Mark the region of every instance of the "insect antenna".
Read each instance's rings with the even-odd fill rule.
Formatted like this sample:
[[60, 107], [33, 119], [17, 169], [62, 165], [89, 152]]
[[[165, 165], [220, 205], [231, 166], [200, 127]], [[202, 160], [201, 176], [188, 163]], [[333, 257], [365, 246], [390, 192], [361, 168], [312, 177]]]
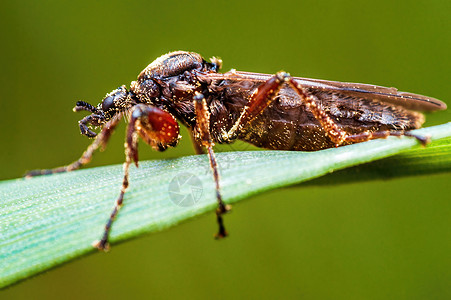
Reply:
[[76, 105], [73, 109], [74, 112], [83, 111], [88, 111], [94, 113], [103, 115], [103, 113], [98, 109], [92, 105], [86, 102], [82, 101], [78, 101], [77, 100]]

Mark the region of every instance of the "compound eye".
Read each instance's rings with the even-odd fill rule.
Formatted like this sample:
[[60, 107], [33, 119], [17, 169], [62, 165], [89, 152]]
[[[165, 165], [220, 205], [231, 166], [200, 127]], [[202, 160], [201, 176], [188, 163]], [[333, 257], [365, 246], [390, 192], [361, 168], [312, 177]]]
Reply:
[[106, 112], [111, 109], [115, 107], [114, 102], [114, 98], [113, 96], [109, 96], [103, 100], [102, 105], [102, 109], [105, 113]]

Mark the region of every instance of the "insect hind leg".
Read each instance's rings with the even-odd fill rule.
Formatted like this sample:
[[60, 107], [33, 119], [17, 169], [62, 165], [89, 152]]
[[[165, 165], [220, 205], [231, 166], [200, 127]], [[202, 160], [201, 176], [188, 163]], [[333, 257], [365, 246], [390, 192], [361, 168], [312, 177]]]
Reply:
[[339, 127], [335, 122], [317, 103], [317, 98], [309, 93], [287, 73], [283, 72], [279, 72], [258, 87], [258, 89], [254, 92], [240, 116], [238, 120], [223, 138], [226, 140], [232, 138], [264, 110], [276, 99], [276, 95], [284, 83], [287, 83], [294, 89], [308, 109], [318, 121], [330, 139], [337, 147], [345, 143], [355, 143], [367, 141], [372, 139], [385, 138], [389, 136], [407, 136], [416, 138], [422, 145], [426, 145], [429, 141], [428, 137], [421, 136], [410, 132], [382, 130], [378, 131], [369, 131], [351, 135]]
[[255, 91], [250, 98], [244, 109], [241, 113], [238, 119], [232, 127], [223, 137], [224, 140], [232, 140], [236, 135], [238, 133], [254, 119], [264, 111], [276, 98], [276, 96], [279, 91], [284, 83], [292, 77], [288, 73], [281, 71], [260, 85]]
[[33, 170], [26, 173], [24, 177], [29, 178], [37, 176], [46, 175], [57, 173], [69, 172], [78, 169], [82, 166], [90, 162], [92, 158], [94, 152], [100, 147], [104, 148], [108, 142], [111, 135], [121, 119], [121, 115], [118, 115], [112, 119], [105, 124], [102, 129], [100, 133], [97, 135], [95, 140], [87, 148], [79, 159], [68, 165], [52, 169]]
[[337, 147], [345, 143], [357, 143], [367, 141], [374, 139], [385, 138], [389, 136], [407, 136], [416, 138], [422, 145], [426, 145], [429, 141], [429, 137], [421, 136], [410, 132], [406, 132], [402, 130], [398, 131], [392, 130], [367, 131], [351, 135], [337, 125], [332, 118], [329, 117], [326, 112], [317, 105], [316, 98], [305, 91], [303, 87], [290, 77], [288, 80], [289, 84], [293, 87], [307, 107], [321, 125], [321, 127], [325, 130], [327, 135], [335, 145]]
[[386, 138], [390, 136], [396, 136], [398, 137], [405, 136], [414, 138], [424, 146], [430, 142], [430, 137], [418, 135], [411, 132], [382, 130], [380, 131], [376, 131], [372, 132], [368, 131], [352, 135], [346, 135], [344, 142], [353, 143], [357, 143], [371, 140], [375, 139]]

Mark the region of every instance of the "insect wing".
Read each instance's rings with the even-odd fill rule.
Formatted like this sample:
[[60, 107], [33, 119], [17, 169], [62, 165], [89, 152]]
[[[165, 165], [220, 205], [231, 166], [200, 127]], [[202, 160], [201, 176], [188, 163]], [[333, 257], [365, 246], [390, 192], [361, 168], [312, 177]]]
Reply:
[[[315, 94], [321, 92], [336, 93], [346, 97], [347, 96], [358, 98], [372, 99], [391, 104], [398, 105], [411, 110], [420, 111], [428, 111], [443, 110], [447, 108], [446, 104], [439, 100], [434, 98], [417, 94], [399, 91], [395, 88], [391, 88], [368, 84], [342, 82], [296, 77], [293, 78], [307, 90]], [[260, 81], [263, 82], [269, 79], [273, 75], [245, 72], [233, 71], [223, 74], [215, 73], [211, 73], [206, 76], [212, 79], [233, 79], [237, 81], [244, 80]]]

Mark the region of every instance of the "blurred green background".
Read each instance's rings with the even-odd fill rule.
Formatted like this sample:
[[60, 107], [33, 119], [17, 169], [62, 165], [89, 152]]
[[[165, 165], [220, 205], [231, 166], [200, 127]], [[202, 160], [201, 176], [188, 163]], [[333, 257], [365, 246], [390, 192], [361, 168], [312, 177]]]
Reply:
[[[205, 57], [218, 56], [223, 59], [225, 71], [231, 68], [247, 71], [274, 73], [282, 69], [298, 76], [378, 84], [432, 96], [451, 104], [450, 68], [451, 30], [451, 2], [447, 0], [377, 1], [184, 1], [4, 1], [0, 3], [1, 56], [1, 132], [0, 179], [20, 178], [26, 170], [59, 166], [77, 159], [90, 141], [79, 134], [77, 123], [85, 114], [71, 112], [76, 101], [81, 99], [96, 105], [105, 94], [122, 84], [129, 84], [147, 64], [164, 53], [175, 50], [196, 51]], [[216, 227], [213, 213], [162, 233], [147, 236], [115, 246], [109, 254], [96, 254], [80, 259], [16, 285], [0, 293], [2, 299], [44, 298], [49, 299], [110, 298], [146, 296], [156, 298], [281, 298], [296, 297], [307, 299], [451, 299], [451, 186], [449, 174], [325, 187], [301, 186], [273, 191], [237, 204], [226, 218], [231, 237], [219, 242], [212, 239]], [[123, 123], [113, 136], [106, 152], [96, 154], [91, 166], [123, 163]], [[160, 154], [141, 144], [140, 158], [144, 160], [191, 155], [193, 151], [185, 130], [179, 147]], [[426, 126], [451, 121], [450, 111], [429, 114]], [[218, 151], [242, 149], [244, 145], [218, 147]]]

